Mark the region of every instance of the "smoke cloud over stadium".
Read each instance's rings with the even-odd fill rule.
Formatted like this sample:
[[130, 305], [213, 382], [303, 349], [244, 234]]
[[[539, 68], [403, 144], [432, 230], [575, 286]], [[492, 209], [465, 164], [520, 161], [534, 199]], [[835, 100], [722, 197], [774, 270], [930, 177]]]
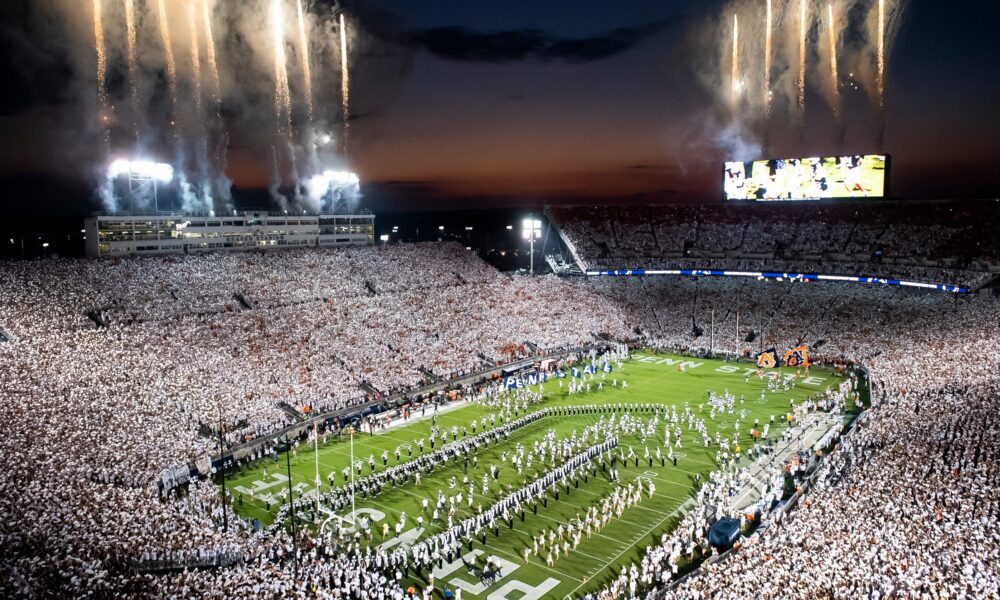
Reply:
[[[872, 128], [875, 148], [881, 151], [885, 125], [886, 91], [886, 66], [905, 11], [906, 0], [732, 0], [699, 28], [695, 37], [702, 50], [698, 72], [703, 84], [714, 94], [716, 105], [712, 119], [718, 132], [713, 136], [730, 160], [754, 159], [759, 148], [765, 151], [772, 131], [791, 125], [802, 137], [807, 112], [822, 111], [833, 121], [838, 149], [851, 122], [872, 116], [878, 125]], [[864, 96], [866, 102], [856, 102], [854, 96]]]
[[70, 60], [74, 93], [82, 99], [76, 136], [80, 139], [79, 165], [85, 165], [106, 210], [119, 209], [113, 183], [108, 181], [107, 165], [117, 159], [155, 160], [173, 165], [183, 210], [195, 212], [231, 210], [230, 182], [225, 173], [230, 134], [239, 135], [239, 144], [273, 154], [272, 197], [282, 208], [320, 211], [329, 200], [329, 190], [315, 183], [327, 170], [349, 170], [343, 136], [349, 103], [344, 69], [351, 68], [350, 51], [361, 46], [350, 14], [344, 15], [337, 6], [308, 0], [253, 0], [235, 3], [212, 0], [46, 0], [33, 9], [51, 36], [47, 43]]

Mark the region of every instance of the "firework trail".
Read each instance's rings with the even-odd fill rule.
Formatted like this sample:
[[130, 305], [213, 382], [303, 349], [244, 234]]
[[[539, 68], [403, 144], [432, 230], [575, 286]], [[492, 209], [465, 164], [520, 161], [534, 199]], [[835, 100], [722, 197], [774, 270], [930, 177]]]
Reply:
[[885, 0], [879, 0], [878, 5], [878, 29], [877, 52], [877, 85], [880, 108], [884, 109], [885, 105], [884, 89], [885, 55]]
[[739, 93], [739, 72], [738, 49], [738, 17], [734, 15], [733, 23], [732, 50], [732, 70], [731, 79], [733, 104], [737, 104]]
[[290, 136], [292, 132], [291, 111], [291, 103], [286, 64], [284, 29], [284, 20], [282, 8], [282, 0], [272, 0], [272, 8], [271, 13], [275, 58], [275, 108], [279, 134], [283, 131]]
[[347, 32], [344, 14], [342, 12], [339, 16], [340, 25], [339, 29], [341, 49], [341, 77], [342, 111], [344, 126], [343, 144], [346, 153], [346, 141], [348, 136], [349, 126], [349, 106], [350, 89], [348, 63]]
[[272, 175], [269, 184], [269, 192], [271, 196], [278, 204], [281, 209], [287, 211], [288, 205], [288, 200], [286, 196], [281, 193], [280, 189], [282, 182], [282, 177], [280, 167], [280, 163], [276, 149], [273, 145], [271, 148], [272, 158]]
[[833, 9], [832, 3], [828, 5], [829, 33], [830, 56], [831, 66], [831, 78], [832, 90], [834, 101], [834, 112], [835, 116], [839, 116], [839, 108], [836, 100], [839, 94], [839, 80], [837, 64], [836, 43], [836, 33]]
[[97, 67], [96, 76], [101, 125], [104, 132], [104, 141], [108, 144], [110, 134], [107, 127], [109, 119], [109, 111], [108, 96], [106, 80], [107, 68], [102, 18], [102, 0], [93, 0], [95, 45], [97, 61]]
[[199, 43], [197, 27], [197, 22], [194, 3], [188, 5], [189, 26], [191, 37], [192, 78], [195, 88], [195, 95], [196, 111], [199, 118], [198, 121], [201, 122], [202, 106], [202, 91], [201, 68]]
[[770, 114], [771, 101], [770, 78], [772, 55], [772, 7], [771, 0], [767, 0], [766, 5], [766, 16], [765, 49], [764, 80], [765, 107], [765, 116]]
[[126, 21], [127, 37], [127, 58], [129, 74], [129, 78], [133, 115], [133, 130], [138, 139], [139, 133], [138, 120], [140, 112], [139, 100], [138, 83], [139, 74], [138, 69], [136, 24], [135, 19], [134, 0], [124, 0]]
[[213, 91], [213, 98], [216, 104], [217, 114], [219, 113], [219, 106], [221, 102], [221, 89], [218, 69], [216, 60], [215, 45], [211, 24], [211, 17], [209, 9], [209, 0], [202, 0], [203, 16], [203, 21], [206, 39], [206, 56], [212, 81]]
[[168, 85], [172, 104], [171, 111], [171, 125], [176, 131], [177, 119], [177, 77], [175, 60], [173, 52], [165, 2], [165, 0], [158, 0], [158, 12], [160, 24], [161, 40], [163, 46], [166, 62], [168, 81]]
[[302, 0], [298, 0], [297, 5], [298, 28], [301, 58], [301, 65], [304, 77], [305, 97], [308, 121], [311, 122], [313, 117], [313, 98], [312, 81], [309, 56], [309, 49], [302, 4]]
[[805, 82], [806, 60], [806, 31], [807, 27], [806, 22], [807, 13], [806, 4], [806, 0], [800, 0], [799, 59], [798, 94], [799, 114], [800, 120], [804, 118], [805, 106]]

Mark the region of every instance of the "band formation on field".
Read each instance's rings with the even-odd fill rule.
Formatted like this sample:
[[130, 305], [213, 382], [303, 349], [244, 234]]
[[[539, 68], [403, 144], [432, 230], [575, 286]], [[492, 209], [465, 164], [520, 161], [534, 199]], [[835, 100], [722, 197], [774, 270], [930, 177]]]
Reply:
[[[608, 582], [678, 527], [691, 508], [748, 509], [777, 493], [764, 469], [780, 452], [793, 453], [792, 434], [821, 419], [838, 420], [826, 412], [838, 390], [849, 397], [845, 378], [827, 369], [790, 368], [763, 370], [756, 365], [654, 353], [629, 353], [621, 348], [537, 378], [537, 384], [486, 387], [474, 401], [425, 405], [391, 423], [358, 423], [338, 435], [321, 434], [292, 447], [290, 457], [262, 450], [259, 461], [226, 479], [229, 497], [237, 512], [258, 527], [288, 527], [293, 509], [298, 527], [311, 527], [335, 541], [359, 540], [379, 566], [388, 565], [405, 588], [432, 586], [477, 598], [529, 598], [579, 596]], [[707, 480], [723, 485], [725, 507], [709, 505], [702, 488]], [[731, 474], [751, 461], [763, 465], [758, 481], [736, 480]], [[699, 550], [684, 548], [675, 561], [676, 570], [695, 565]]]

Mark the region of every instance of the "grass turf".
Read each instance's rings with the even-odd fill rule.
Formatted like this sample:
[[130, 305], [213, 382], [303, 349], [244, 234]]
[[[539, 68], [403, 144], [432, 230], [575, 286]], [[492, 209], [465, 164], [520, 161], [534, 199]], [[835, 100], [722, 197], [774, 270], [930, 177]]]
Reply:
[[[503, 522], [498, 537], [489, 532], [485, 546], [476, 538], [473, 551], [507, 561], [502, 578], [486, 589], [462, 567], [437, 577], [436, 588], [462, 586], [464, 598], [546, 598], [577, 597], [602, 586], [625, 566], [641, 559], [647, 545], [655, 544], [662, 533], [673, 530], [680, 518], [676, 510], [695, 493], [695, 475], [705, 476], [715, 469], [716, 444], [703, 448], [700, 437], [682, 425], [682, 448], [674, 448], [679, 457], [677, 466], [644, 461], [644, 446], [638, 435], [621, 436], [620, 447], [634, 450], [640, 461], [618, 466], [622, 483], [630, 483], [640, 476], [654, 481], [656, 494], [633, 507], [549, 567], [545, 562], [546, 550], [523, 563], [523, 550], [539, 532], [551, 530], [583, 513], [610, 493], [613, 486], [601, 472], [544, 509], [541, 505], [536, 516], [528, 508], [524, 522], [515, 517], [513, 531]], [[553, 378], [544, 384], [544, 400], [528, 409], [586, 404], [653, 404], [669, 408], [675, 404], [681, 416], [687, 402], [698, 417], [705, 419], [712, 440], [717, 430], [730, 439], [742, 405], [737, 401], [735, 414], [717, 414], [714, 421], [709, 418], [707, 390], [745, 396], [740, 442], [745, 453], [754, 417], [763, 425], [775, 415], [769, 438], [780, 438], [791, 400], [800, 401], [838, 382], [838, 377], [829, 370], [815, 369], [788, 392], [770, 392], [760, 400], [767, 383], [752, 376], [746, 383], [743, 372], [752, 365], [641, 352], [625, 363], [623, 371], [605, 375], [603, 390], [597, 391], [598, 374], [589, 393], [568, 395]], [[521, 476], [500, 458], [520, 442], [530, 454], [531, 445], [552, 430], [560, 440], [596, 422], [598, 415], [547, 417], [512, 433], [509, 440], [478, 450], [478, 468], [469, 467], [469, 480], [475, 484], [474, 504], [486, 508], [507, 493], [508, 483], [518, 490], [532, 474], [553, 468], [536, 462]], [[373, 545], [398, 543], [392, 530], [389, 538], [382, 539], [383, 522], [393, 528], [404, 510], [407, 516], [403, 537], [415, 528], [423, 497], [429, 498], [432, 511], [440, 488], [447, 496], [466, 492], [461, 461], [454, 461], [423, 477], [420, 485], [387, 486], [376, 498], [356, 498], [356, 508], [372, 518]], [[258, 519], [265, 526], [273, 522], [281, 499], [276, 495], [288, 485], [275, 474], [287, 475], [284, 455], [276, 461], [268, 457], [226, 480], [238, 513], [248, 519]], [[431, 426], [430, 410], [425, 419], [417, 415], [407, 424], [375, 434], [356, 434], [354, 441], [355, 460], [364, 461], [362, 476], [369, 476], [368, 456], [375, 456], [376, 471], [382, 469], [381, 451], [389, 450], [389, 466], [395, 465], [395, 447], [411, 444], [413, 457], [403, 449], [401, 463], [419, 456], [416, 439], [427, 439]], [[343, 483], [341, 470], [350, 464], [350, 442], [332, 437], [318, 449], [322, 491], [329, 491], [327, 475], [333, 469], [338, 487]], [[315, 457], [311, 445], [300, 446], [291, 462], [292, 485], [304, 484], [304, 494], [314, 493]], [[476, 403], [437, 414], [439, 428], [469, 427], [472, 420], [498, 413], [496, 409]], [[665, 455], [663, 417], [646, 444], [653, 456], [658, 445]], [[492, 463], [501, 469], [499, 482], [491, 480], [488, 496], [481, 494], [482, 477]], [[427, 513], [419, 540], [444, 530], [444, 522], [432, 523]], [[464, 501], [455, 522], [472, 514]], [[269, 512], [261, 499], [265, 494], [274, 494]], [[424, 580], [408, 578], [404, 581], [420, 588]], [[678, 372], [676, 362], [688, 362], [687, 371]], [[454, 475], [459, 484], [451, 490], [448, 483]], [[653, 419], [652, 413], [639, 413], [641, 419]], [[629, 382], [626, 390], [620, 387], [622, 380]], [[338, 516], [350, 518], [348, 510]], [[785, 368], [783, 376], [795, 372]], [[617, 377], [618, 387], [609, 385]]]

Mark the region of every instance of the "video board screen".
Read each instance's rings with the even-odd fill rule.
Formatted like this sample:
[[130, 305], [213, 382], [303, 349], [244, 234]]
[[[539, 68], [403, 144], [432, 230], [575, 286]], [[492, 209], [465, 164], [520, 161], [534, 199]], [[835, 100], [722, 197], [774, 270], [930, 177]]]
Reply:
[[776, 159], [745, 162], [729, 162], [725, 163], [724, 186], [724, 199], [729, 200], [780, 201], [852, 198], [881, 198], [885, 196], [889, 169], [889, 157], [885, 155], [855, 155], [855, 156]]

